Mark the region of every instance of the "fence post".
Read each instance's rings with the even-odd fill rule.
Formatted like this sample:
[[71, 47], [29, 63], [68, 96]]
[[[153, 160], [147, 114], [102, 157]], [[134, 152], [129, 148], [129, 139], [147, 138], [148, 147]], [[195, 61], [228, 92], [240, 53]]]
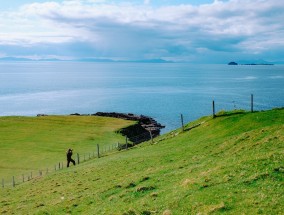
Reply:
[[149, 132], [150, 132], [151, 143], [153, 144], [153, 139], [152, 130], [150, 128]]
[[13, 187], [15, 187], [15, 179], [13, 175], [12, 182]]
[[25, 181], [24, 177], [24, 173], [22, 176], [23, 182]]
[[215, 104], [214, 99], [212, 103], [213, 113], [213, 118], [215, 118], [216, 117], [215, 112]]
[[100, 158], [99, 145], [98, 143], [97, 146], [97, 157]]
[[181, 114], [181, 121], [182, 127], [182, 131], [184, 131], [184, 127], [183, 114]]
[[2, 177], [2, 188], [4, 188], [4, 179]]
[[58, 166], [59, 168], [60, 171], [60, 161]]
[[253, 94], [251, 94], [251, 112], [253, 112]]
[[32, 171], [31, 174], [31, 180], [33, 178], [32, 175]]
[[78, 152], [77, 154], [77, 164], [79, 164], [80, 163], [79, 154]]

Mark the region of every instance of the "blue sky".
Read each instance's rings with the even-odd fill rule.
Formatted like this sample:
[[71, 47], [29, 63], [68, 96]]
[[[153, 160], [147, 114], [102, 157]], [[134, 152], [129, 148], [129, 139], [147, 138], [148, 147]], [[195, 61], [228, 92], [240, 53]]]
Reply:
[[54, 1], [11, 0], [1, 1], [0, 10], [0, 57], [22, 57], [34, 59], [40, 59], [53, 58], [74, 60], [82, 58], [107, 58], [117, 60], [128, 60], [161, 59], [175, 61], [184, 61], [194, 63], [226, 63], [230, 61], [263, 61], [278, 63], [284, 63], [284, 2], [277, 0], [199, 0], [135, 0], [131, 1], [123, 0], [66, 0]]

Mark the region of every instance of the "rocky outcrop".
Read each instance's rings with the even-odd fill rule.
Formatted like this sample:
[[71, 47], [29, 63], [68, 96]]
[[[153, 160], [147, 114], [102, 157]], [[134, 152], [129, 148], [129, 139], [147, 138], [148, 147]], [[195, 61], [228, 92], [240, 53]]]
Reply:
[[131, 113], [125, 114], [126, 113], [108, 112], [97, 112], [97, 113], [93, 115], [99, 116], [110, 117], [114, 118], [118, 118], [122, 119], [127, 120], [137, 121], [137, 124], [124, 128], [119, 131], [122, 135], [127, 136], [130, 141], [136, 144], [145, 141], [150, 140], [152, 134], [152, 137], [156, 137], [156, 136], [160, 135], [160, 130], [165, 127], [152, 118], [147, 116], [141, 115], [136, 115]]

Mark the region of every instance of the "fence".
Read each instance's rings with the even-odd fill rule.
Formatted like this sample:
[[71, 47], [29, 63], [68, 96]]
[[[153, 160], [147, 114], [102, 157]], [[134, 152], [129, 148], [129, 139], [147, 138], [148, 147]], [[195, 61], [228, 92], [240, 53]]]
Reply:
[[[247, 104], [242, 104], [242, 108], [243, 107], [246, 109], [250, 109], [250, 112], [254, 112], [255, 110], [254, 105], [255, 107], [254, 100], [254, 96], [255, 95], [251, 94], [246, 103]], [[216, 107], [219, 107], [219, 111], [220, 110], [228, 109], [228, 104], [225, 105], [225, 108], [222, 108], [222, 105], [218, 104], [214, 99], [212, 102], [212, 117], [214, 118], [216, 117], [217, 109]], [[180, 114], [180, 122], [182, 131], [186, 130], [185, 129], [184, 122], [184, 114]], [[236, 101], [232, 101], [233, 106], [235, 110], [238, 109], [240, 109], [236, 107], [238, 106], [239, 107], [237, 102]]]
[[[73, 155], [73, 156], [74, 161], [75, 159], [76, 165], [78, 165], [89, 160], [102, 157], [107, 155], [111, 153], [112, 152], [119, 151], [121, 150], [130, 148], [136, 145], [136, 141], [134, 140], [140, 140], [144, 138], [144, 140], [148, 140], [147, 137], [151, 136], [152, 139], [152, 137], [151, 132], [145, 132], [145, 133], [135, 136], [128, 138], [127, 136], [125, 139], [125, 143], [117, 143], [109, 145], [105, 145], [101, 146], [98, 143], [96, 146], [96, 150], [91, 152], [81, 154], [77, 153]], [[12, 187], [16, 187], [15, 186], [31, 180], [33, 179], [42, 177], [54, 172], [67, 168], [67, 164], [66, 160], [65, 162], [60, 161], [52, 166], [40, 169], [36, 171], [31, 171], [25, 174], [23, 174], [16, 176], [12, 176], [10, 180], [2, 178], [1, 183], [2, 188]]]
[[[25, 174], [23, 174], [16, 176], [12, 176], [10, 180], [6, 178], [2, 178], [1, 182], [1, 186], [2, 188], [13, 187], [22, 183], [29, 181], [33, 179], [42, 177], [47, 175], [53, 172], [59, 171], [63, 169], [67, 168], [67, 161], [63, 162], [61, 161], [51, 166], [37, 170], [38, 171], [31, 171]], [[73, 159], [75, 160], [76, 164], [77, 165], [86, 161], [104, 156], [105, 156], [110, 153], [122, 149], [120, 143], [115, 144], [100, 146], [98, 143], [95, 151], [81, 154], [77, 153], [73, 155]]]

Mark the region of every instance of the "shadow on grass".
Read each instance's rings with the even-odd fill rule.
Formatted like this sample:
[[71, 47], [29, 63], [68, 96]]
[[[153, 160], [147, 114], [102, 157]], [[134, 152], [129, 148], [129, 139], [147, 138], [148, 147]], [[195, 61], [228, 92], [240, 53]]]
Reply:
[[[240, 109], [240, 110], [227, 111], [223, 110], [222, 110], [215, 115], [214, 118], [226, 116], [229, 116], [241, 114], [246, 114], [253, 113], [262, 112], [266, 110], [255, 111], [255, 109], [253, 112]], [[284, 108], [284, 107], [280, 107], [278, 108], [274, 108], [271, 110], [283, 110]]]
[[195, 125], [194, 125], [190, 127], [184, 129], [184, 131], [189, 131], [195, 128], [200, 126], [202, 123], [200, 123]]
[[[219, 112], [212, 118], [214, 118], [228, 116], [243, 114], [245, 114], [252, 113], [244, 110], [240, 110], [226, 111], [223, 110]], [[253, 112], [257, 112], [259, 111], [255, 111]]]

